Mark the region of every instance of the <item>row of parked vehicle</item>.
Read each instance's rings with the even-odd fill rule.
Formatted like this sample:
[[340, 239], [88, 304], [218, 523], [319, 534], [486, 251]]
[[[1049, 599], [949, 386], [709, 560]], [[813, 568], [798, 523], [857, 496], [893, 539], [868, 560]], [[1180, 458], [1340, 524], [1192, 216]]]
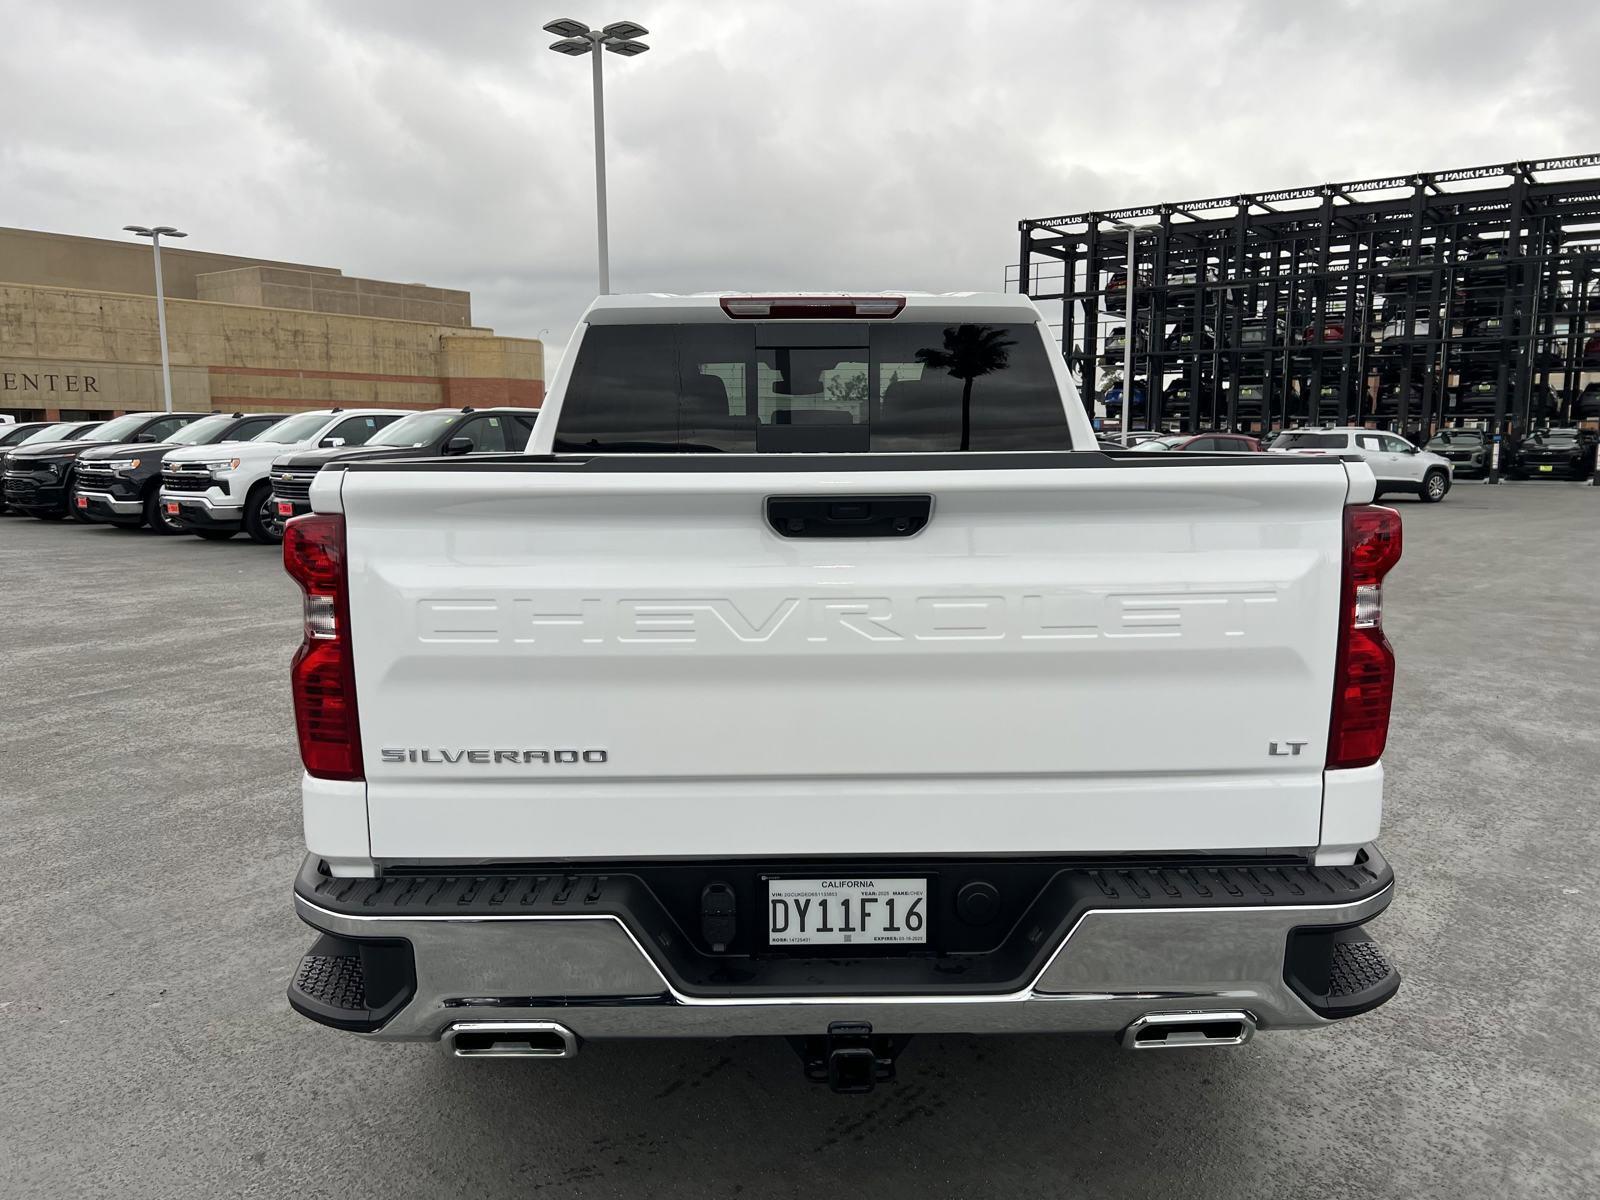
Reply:
[[329, 408], [292, 414], [167, 412], [128, 413], [105, 421], [35, 422], [0, 426], [0, 503], [4, 509], [45, 519], [76, 519], [135, 528], [144, 526], [159, 534], [192, 533], [208, 540], [225, 540], [242, 532], [258, 543], [279, 543], [288, 518], [310, 511], [309, 492], [317, 472], [330, 463], [353, 459], [451, 456], [521, 450], [532, 431], [537, 409], [504, 407], [427, 410]]
[[[1280, 431], [1267, 443], [1249, 435], [1227, 432], [1164, 434], [1158, 431], [1126, 434], [1121, 442], [1102, 437], [1102, 448], [1116, 450], [1129, 448], [1143, 452], [1336, 454], [1366, 460], [1377, 478], [1380, 492], [1405, 492], [1419, 495], [1425, 502], [1438, 502], [1447, 494], [1455, 478], [1488, 475], [1491, 447], [1487, 434], [1481, 430], [1454, 429], [1439, 431], [1421, 449], [1396, 433], [1347, 426], [1343, 428], [1305, 428]], [[1501, 471], [1514, 479], [1551, 478], [1584, 480], [1594, 472], [1600, 436], [1574, 427], [1537, 430], [1524, 440], [1502, 443]]]

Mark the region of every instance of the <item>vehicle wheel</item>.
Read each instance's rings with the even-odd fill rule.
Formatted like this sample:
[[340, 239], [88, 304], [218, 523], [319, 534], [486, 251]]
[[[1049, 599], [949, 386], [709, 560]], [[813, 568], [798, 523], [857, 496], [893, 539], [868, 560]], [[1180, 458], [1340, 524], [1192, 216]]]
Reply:
[[244, 528], [249, 537], [258, 544], [276, 544], [282, 541], [282, 526], [273, 511], [272, 496], [270, 484], [264, 482], [256, 485], [248, 495], [244, 509]]
[[198, 529], [193, 531], [198, 537], [207, 540], [221, 541], [231, 539], [237, 531], [228, 529]]
[[1449, 484], [1448, 478], [1445, 472], [1440, 470], [1433, 470], [1428, 472], [1424, 479], [1421, 497], [1424, 502], [1436, 503], [1443, 499], [1448, 490]]
[[154, 486], [148, 491], [143, 504], [143, 522], [152, 532], [162, 535], [170, 535], [183, 532], [182, 528], [166, 515], [164, 505], [161, 499], [159, 486]]

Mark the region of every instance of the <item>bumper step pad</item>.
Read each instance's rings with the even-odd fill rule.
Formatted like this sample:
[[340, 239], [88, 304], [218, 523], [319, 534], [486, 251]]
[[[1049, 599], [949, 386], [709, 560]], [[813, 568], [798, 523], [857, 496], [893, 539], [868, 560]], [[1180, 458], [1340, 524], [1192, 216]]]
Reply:
[[1284, 977], [1301, 999], [1319, 1015], [1332, 1020], [1362, 1014], [1392, 999], [1400, 987], [1400, 975], [1381, 948], [1361, 926], [1338, 929], [1298, 930], [1291, 935]]
[[410, 1000], [415, 991], [414, 960], [410, 944], [399, 940], [357, 940], [323, 933], [302, 959], [288, 988], [290, 1006], [308, 1018], [333, 1027], [356, 1032], [376, 1031]]
[[336, 956], [308, 953], [302, 960], [292, 985], [302, 996], [331, 1008], [343, 1011], [365, 1012], [366, 1006], [365, 977], [359, 956]]

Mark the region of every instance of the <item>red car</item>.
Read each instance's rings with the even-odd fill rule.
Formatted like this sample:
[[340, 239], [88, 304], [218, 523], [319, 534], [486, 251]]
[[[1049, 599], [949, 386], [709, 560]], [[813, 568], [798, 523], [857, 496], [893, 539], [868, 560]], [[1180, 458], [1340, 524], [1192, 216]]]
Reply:
[[1263, 447], [1257, 439], [1245, 435], [1226, 433], [1202, 433], [1191, 435], [1175, 435], [1154, 439], [1140, 443], [1135, 449], [1148, 452], [1251, 453], [1263, 453]]

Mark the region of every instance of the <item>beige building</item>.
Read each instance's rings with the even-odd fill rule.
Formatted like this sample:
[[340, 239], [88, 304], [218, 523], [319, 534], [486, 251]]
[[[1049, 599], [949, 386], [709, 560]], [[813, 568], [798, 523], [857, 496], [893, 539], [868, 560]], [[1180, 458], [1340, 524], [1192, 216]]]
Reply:
[[[472, 324], [468, 292], [345, 276], [335, 268], [257, 260], [170, 247], [164, 242], [162, 256], [174, 407], [191, 410], [289, 411], [331, 406], [428, 407], [507, 404], [538, 406], [543, 397], [543, 345], [535, 339], [502, 337]], [[25, 419], [67, 419], [162, 408], [163, 402], [152, 257], [149, 245], [0, 228], [0, 411]]]

